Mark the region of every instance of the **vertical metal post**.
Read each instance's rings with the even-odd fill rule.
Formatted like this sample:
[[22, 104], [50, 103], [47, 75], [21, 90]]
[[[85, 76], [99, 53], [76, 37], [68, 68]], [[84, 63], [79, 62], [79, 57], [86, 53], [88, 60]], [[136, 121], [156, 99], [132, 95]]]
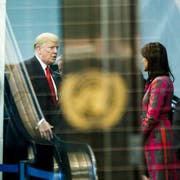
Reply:
[[[4, 73], [5, 55], [5, 28], [6, 10], [6, 0], [0, 0], [0, 33], [1, 48], [0, 49], [0, 82], [0, 163], [2, 163], [3, 159], [3, 118], [4, 100]], [[2, 173], [0, 173], [0, 179], [2, 179]]]
[[[102, 22], [100, 27], [101, 31], [102, 45], [102, 70], [105, 71], [109, 72], [109, 59], [110, 61], [109, 54], [109, 1], [107, 0], [101, 0], [100, 3], [100, 21]], [[109, 167], [108, 164], [112, 161], [111, 156], [111, 152], [108, 150], [107, 150], [104, 155], [104, 166], [105, 170], [107, 167], [105, 166], [108, 166], [110, 172], [111, 171], [111, 167], [109, 164]], [[104, 133], [104, 142], [105, 146], [110, 147], [111, 147], [111, 134], [107, 129]], [[105, 177], [104, 176], [105, 180], [111, 180], [112, 178], [111, 174], [107, 173], [107, 174]]]

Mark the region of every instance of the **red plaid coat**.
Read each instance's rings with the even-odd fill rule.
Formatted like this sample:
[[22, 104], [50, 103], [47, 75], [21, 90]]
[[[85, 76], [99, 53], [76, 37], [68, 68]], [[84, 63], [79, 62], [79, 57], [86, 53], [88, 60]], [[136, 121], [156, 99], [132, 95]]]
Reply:
[[142, 114], [141, 125], [143, 133], [144, 139], [144, 150], [146, 162], [149, 174], [151, 180], [178, 180], [177, 170], [176, 169], [178, 164], [177, 163], [174, 151], [172, 147], [172, 128], [171, 123], [169, 119], [169, 114], [171, 110], [171, 101], [173, 94], [174, 89], [172, 81], [166, 76], [161, 76], [157, 77], [150, 83], [145, 85], [145, 94], [142, 101]]

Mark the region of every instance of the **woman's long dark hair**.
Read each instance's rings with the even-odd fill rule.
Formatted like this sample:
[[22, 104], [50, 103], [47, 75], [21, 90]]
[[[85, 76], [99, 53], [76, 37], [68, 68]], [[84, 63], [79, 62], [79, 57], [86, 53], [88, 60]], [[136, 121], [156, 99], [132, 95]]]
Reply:
[[152, 42], [147, 44], [142, 47], [141, 52], [142, 56], [146, 58], [148, 62], [148, 75], [149, 73], [148, 81], [151, 80], [152, 80], [156, 77], [162, 75], [166, 75], [172, 79], [172, 81], [174, 81], [174, 77], [170, 69], [168, 62], [168, 58], [166, 49], [161, 43], [157, 42]]

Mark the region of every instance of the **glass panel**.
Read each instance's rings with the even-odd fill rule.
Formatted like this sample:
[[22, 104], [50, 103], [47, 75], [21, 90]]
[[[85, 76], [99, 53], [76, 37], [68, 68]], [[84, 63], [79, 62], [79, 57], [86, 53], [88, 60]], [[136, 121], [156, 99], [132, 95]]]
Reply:
[[[18, 46], [9, 20], [7, 16], [6, 27], [6, 46], [5, 51], [6, 49], [5, 71], [5, 82], [9, 87], [12, 94], [12, 98], [13, 98], [15, 102], [20, 116], [23, 121], [23, 123], [22, 127], [17, 127], [15, 128], [21, 129], [25, 127], [32, 137], [38, 140], [38, 137], [41, 135], [36, 130], [35, 128], [39, 119], [44, 118], [44, 116], [41, 111], [41, 109], [35, 95], [29, 78], [26, 69], [23, 64], [24, 63], [20, 64], [23, 60], [22, 61], [22, 56]], [[9, 101], [5, 101], [7, 109], [12, 108], [8, 106], [8, 102], [10, 103]], [[11, 96], [7, 93], [7, 97]], [[15, 114], [13, 115], [14, 119], [15, 119]]]
[[64, 79], [61, 90], [62, 96], [62, 105], [67, 120], [74, 129], [65, 133], [65, 138], [70, 139], [87, 142], [93, 147], [97, 161], [97, 168], [99, 179], [134, 179], [138, 178], [140, 168], [142, 168], [141, 145], [141, 138], [138, 127], [140, 103], [142, 88], [142, 77], [137, 64], [137, 51], [138, 42], [136, 37], [138, 33], [136, 21], [137, 17], [137, 1], [109, 0], [80, 0], [76, 1], [70, 0], [63, 0], [63, 41]]

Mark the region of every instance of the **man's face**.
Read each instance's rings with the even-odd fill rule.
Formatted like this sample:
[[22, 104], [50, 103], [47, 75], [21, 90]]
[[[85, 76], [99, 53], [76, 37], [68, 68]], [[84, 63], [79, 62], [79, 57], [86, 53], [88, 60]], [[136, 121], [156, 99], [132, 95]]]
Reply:
[[58, 47], [58, 43], [54, 42], [47, 42], [49, 43], [44, 43], [42, 46], [38, 47], [37, 46], [37, 51], [36, 51], [39, 57], [45, 64], [49, 65], [54, 63], [56, 59], [59, 46]]

